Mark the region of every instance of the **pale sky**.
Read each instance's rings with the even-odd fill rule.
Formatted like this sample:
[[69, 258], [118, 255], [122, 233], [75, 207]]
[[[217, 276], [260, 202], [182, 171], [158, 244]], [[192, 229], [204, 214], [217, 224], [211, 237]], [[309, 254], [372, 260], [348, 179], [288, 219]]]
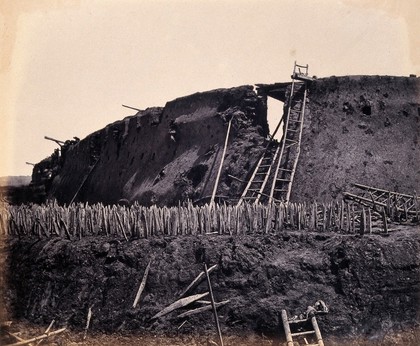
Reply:
[[136, 113], [120, 106], [126, 104], [142, 109], [153, 106], [164, 106], [167, 101], [199, 91], [250, 84], [289, 81], [294, 62], [309, 64], [310, 74], [320, 77], [347, 75], [420, 75], [420, 26], [416, 17], [420, 10], [420, 0], [219, 0], [0, 0], [0, 117], [1, 123], [0, 142], [1, 148], [0, 175], [30, 175], [33, 168], [24, 162], [38, 162], [51, 154], [58, 145], [43, 139], [44, 135], [64, 140], [77, 136], [82, 138], [110, 123]]

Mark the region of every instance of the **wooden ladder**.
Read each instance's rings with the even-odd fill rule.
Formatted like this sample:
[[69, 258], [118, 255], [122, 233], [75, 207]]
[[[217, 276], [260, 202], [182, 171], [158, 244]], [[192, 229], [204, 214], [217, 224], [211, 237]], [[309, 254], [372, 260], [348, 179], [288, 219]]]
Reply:
[[[281, 315], [287, 343], [287, 346], [293, 346], [294, 344], [293, 338], [304, 338], [305, 345], [312, 346], [324, 346], [320, 330], [315, 316], [310, 317], [306, 319], [293, 319], [291, 320], [288, 318], [286, 310], [282, 310]], [[311, 336], [309, 335], [315, 336], [316, 343], [310, 343], [306, 340], [306, 336]]]
[[[295, 63], [292, 78], [292, 82], [290, 92], [287, 103], [287, 116], [281, 118], [274, 132], [271, 136], [263, 154], [257, 164], [239, 200], [238, 205], [245, 201], [256, 203], [263, 201], [269, 203], [289, 200], [293, 180], [300, 151], [300, 145], [302, 134], [306, 96], [306, 82], [313, 80], [308, 74], [308, 65], [304, 66]], [[280, 145], [273, 138], [285, 119], [284, 128], [286, 128]]]
[[291, 190], [294, 177], [300, 153], [300, 147], [303, 127], [307, 93], [306, 83], [314, 79], [308, 76], [308, 66], [299, 65], [295, 63], [292, 77], [292, 82], [287, 102], [287, 113], [285, 121], [285, 129], [281, 143], [281, 148], [279, 158], [276, 163], [275, 171], [269, 195], [269, 204], [277, 200], [288, 202], [290, 198]]
[[266, 200], [269, 196], [269, 193], [267, 183], [272, 172], [273, 163], [277, 162], [279, 155], [280, 147], [275, 141], [270, 141], [266, 147], [264, 152], [257, 164], [250, 179], [247, 184], [244, 191], [239, 200], [238, 205], [245, 201], [257, 203], [261, 201], [261, 197], [266, 197]]

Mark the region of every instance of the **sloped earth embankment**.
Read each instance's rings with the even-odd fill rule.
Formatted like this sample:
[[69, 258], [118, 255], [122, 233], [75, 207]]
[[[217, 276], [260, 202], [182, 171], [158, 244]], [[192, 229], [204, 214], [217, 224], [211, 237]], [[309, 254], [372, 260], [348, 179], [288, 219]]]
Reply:
[[[211, 334], [215, 337], [213, 318], [210, 311], [191, 317], [179, 328], [184, 320], [176, 317], [184, 310], [176, 311], [158, 320], [151, 320], [152, 316], [174, 301], [203, 268], [203, 260], [209, 265], [218, 264], [218, 268], [211, 276], [216, 301], [230, 299], [229, 303], [218, 311], [223, 334], [228, 338], [235, 335], [259, 336], [260, 340], [284, 340], [280, 311], [285, 308], [291, 316], [303, 312], [318, 299], [325, 300], [331, 313], [318, 319], [324, 338], [334, 345], [334, 340], [348, 340], [354, 344], [356, 340], [369, 340], [373, 343], [382, 344], [392, 335], [392, 342], [414, 343], [415, 334], [403, 333], [417, 327], [419, 320], [420, 266], [418, 228], [394, 232], [386, 237], [375, 235], [361, 237], [324, 233], [285, 232], [279, 235], [258, 235], [161, 238], [126, 242], [104, 238], [87, 238], [72, 241], [56, 238], [45, 240], [11, 240], [7, 259], [9, 288], [4, 295], [10, 314], [17, 319], [25, 318], [34, 323], [47, 324], [54, 318], [57, 325], [65, 325], [77, 330], [84, 329], [88, 309], [92, 306], [91, 332], [117, 332], [150, 335], [160, 335], [167, 339], [186, 340], [186, 344], [191, 344], [191, 335], [197, 335], [196, 344], [200, 344], [199, 339]], [[132, 305], [146, 266], [151, 259], [151, 267], [147, 283], [139, 305], [134, 309]], [[193, 293], [205, 292], [207, 287], [204, 281]]]

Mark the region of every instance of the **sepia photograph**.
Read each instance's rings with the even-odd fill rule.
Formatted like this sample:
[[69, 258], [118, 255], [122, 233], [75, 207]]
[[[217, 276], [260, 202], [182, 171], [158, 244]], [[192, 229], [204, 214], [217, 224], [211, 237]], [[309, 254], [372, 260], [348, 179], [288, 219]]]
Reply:
[[420, 346], [420, 21], [420, 0], [0, 0], [0, 345], [101, 346], [190, 346]]

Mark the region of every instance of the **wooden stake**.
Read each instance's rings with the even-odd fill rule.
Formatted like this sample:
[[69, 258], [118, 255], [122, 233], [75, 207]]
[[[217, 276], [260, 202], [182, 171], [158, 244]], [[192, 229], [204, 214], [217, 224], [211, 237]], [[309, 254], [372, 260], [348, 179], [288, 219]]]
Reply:
[[384, 229], [385, 233], [388, 233], [387, 219], [386, 212], [385, 208], [383, 208], [382, 216], [383, 224]]
[[133, 308], [135, 308], [136, 307], [141, 295], [143, 291], [144, 290], [148, 275], [150, 268], [151, 262], [150, 260], [146, 268], [140, 285], [134, 301], [133, 304]]
[[87, 316], [87, 321], [83, 337], [83, 340], [85, 340], [87, 336], [87, 332], [89, 328], [90, 324], [90, 322], [92, 315], [92, 307], [94, 306], [90, 307], [89, 308]]
[[224, 346], [221, 332], [215, 303], [209, 274], [208, 272], [206, 263], [204, 263], [204, 271], [206, 275], [209, 289], [212, 306], [217, 330], [219, 337], [220, 342], [220, 346]]

